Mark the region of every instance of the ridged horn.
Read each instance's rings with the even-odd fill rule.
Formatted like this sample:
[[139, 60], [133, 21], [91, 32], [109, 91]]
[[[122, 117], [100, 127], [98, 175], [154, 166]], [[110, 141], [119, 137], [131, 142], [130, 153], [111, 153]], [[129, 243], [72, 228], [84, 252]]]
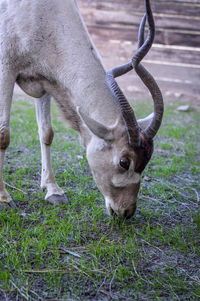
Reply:
[[115, 101], [121, 112], [122, 117], [124, 121], [128, 137], [128, 141], [131, 146], [135, 148], [139, 146], [140, 142], [140, 138], [139, 127], [133, 110], [123, 93], [119, 87], [115, 79], [115, 78], [124, 74], [128, 72], [133, 69], [132, 64], [130, 63], [125, 65], [117, 67], [107, 72], [106, 77], [106, 83], [112, 94]]
[[[116, 82], [115, 78], [127, 73], [133, 69], [135, 69], [137, 73], [147, 87], [150, 91], [154, 100], [154, 105], [155, 115], [149, 127], [145, 130], [145, 134], [150, 138], [154, 137], [161, 123], [160, 118], [162, 121], [163, 103], [161, 100], [162, 96], [160, 91], [152, 76], [146, 70], [140, 63], [141, 61], [151, 48], [154, 38], [155, 28], [149, 0], [145, 0], [146, 8], [146, 13], [141, 23], [139, 33], [139, 47], [135, 54], [132, 58], [132, 61], [122, 66], [117, 67], [107, 72], [106, 77], [106, 81], [107, 85], [111, 92], [116, 103], [120, 109], [125, 125], [127, 132], [130, 145], [134, 148], [139, 147], [140, 143], [140, 131], [134, 112], [126, 98]], [[144, 30], [146, 19], [146, 15], [148, 20], [149, 29], [147, 38], [144, 43]]]
[[[162, 120], [164, 109], [163, 99], [162, 94], [155, 80], [151, 74], [146, 70], [142, 64], [138, 63], [138, 59], [134, 56], [132, 60], [133, 66], [139, 76], [143, 82], [150, 92], [152, 96], [154, 104], [154, 116], [149, 126], [143, 131], [148, 138], [153, 139], [157, 133], [160, 127]], [[147, 19], [149, 28], [149, 32], [147, 40], [148, 40], [147, 45], [148, 43], [150, 48], [152, 43], [153, 43], [155, 28], [153, 17], [149, 1], [146, 1], [146, 13], [143, 18], [140, 25], [138, 39], [138, 49], [140, 49], [145, 46], [144, 45], [144, 35], [146, 19]]]

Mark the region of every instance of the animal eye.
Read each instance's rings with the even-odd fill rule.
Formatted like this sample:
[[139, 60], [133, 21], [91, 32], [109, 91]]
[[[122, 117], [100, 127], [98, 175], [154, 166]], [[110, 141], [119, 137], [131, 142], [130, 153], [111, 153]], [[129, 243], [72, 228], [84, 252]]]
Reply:
[[120, 161], [120, 166], [125, 169], [128, 170], [129, 170], [130, 164], [130, 160], [127, 158], [122, 158]]

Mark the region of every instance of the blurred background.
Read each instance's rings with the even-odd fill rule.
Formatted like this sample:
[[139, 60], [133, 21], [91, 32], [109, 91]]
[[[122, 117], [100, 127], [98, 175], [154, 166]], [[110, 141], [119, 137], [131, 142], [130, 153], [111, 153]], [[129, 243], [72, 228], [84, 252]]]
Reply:
[[[200, 102], [200, 0], [171, 0], [167, 1], [163, 0], [152, 0], [152, 9], [154, 13], [156, 28], [156, 35], [154, 44], [150, 52], [145, 58], [143, 62], [146, 67], [155, 77], [166, 99], [188, 100], [196, 104]], [[140, 0], [78, 0], [81, 11], [91, 36], [103, 59], [106, 69], [128, 62], [137, 48], [137, 37], [138, 27], [144, 12], [144, 1]], [[136, 99], [147, 92], [133, 71], [119, 80], [121, 86], [128, 96], [131, 96]]]

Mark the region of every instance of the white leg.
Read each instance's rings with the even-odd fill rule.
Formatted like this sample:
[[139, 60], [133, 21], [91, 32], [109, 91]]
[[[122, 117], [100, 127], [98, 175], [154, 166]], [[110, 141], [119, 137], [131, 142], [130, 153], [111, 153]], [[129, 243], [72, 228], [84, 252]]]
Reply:
[[0, 64], [0, 210], [1, 210], [6, 207], [8, 208], [11, 207], [16, 207], [11, 198], [9, 194], [6, 190], [3, 181], [3, 177], [2, 175], [3, 171], [3, 167], [5, 152], [9, 144], [10, 140], [10, 113], [12, 98], [13, 91], [15, 80], [14, 76], [10, 73], [9, 72], [4, 70], [4, 69]]
[[67, 199], [65, 195], [63, 190], [57, 185], [54, 174], [52, 169], [50, 155], [50, 147], [52, 143], [53, 139], [53, 131], [51, 121], [51, 103], [50, 96], [46, 94], [41, 98], [35, 100], [36, 110], [36, 114], [39, 131], [40, 142], [41, 148], [42, 163], [41, 184], [41, 189], [47, 189], [47, 193], [45, 198], [49, 201], [54, 204], [67, 203]]

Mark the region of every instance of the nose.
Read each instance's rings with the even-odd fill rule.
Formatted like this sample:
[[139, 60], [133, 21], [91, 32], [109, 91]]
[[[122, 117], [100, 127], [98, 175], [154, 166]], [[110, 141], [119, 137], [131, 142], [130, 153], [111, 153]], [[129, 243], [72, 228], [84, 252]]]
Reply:
[[130, 219], [135, 213], [136, 209], [136, 205], [132, 206], [130, 209], [126, 209], [124, 212], [123, 218], [128, 219]]
[[118, 210], [120, 209], [116, 210], [113, 210], [112, 206], [111, 208], [110, 206], [110, 210], [109, 210], [112, 216], [114, 217], [118, 216], [124, 219], [130, 219], [134, 214], [136, 210], [136, 204], [135, 204], [130, 207], [124, 210], [125, 209]]

